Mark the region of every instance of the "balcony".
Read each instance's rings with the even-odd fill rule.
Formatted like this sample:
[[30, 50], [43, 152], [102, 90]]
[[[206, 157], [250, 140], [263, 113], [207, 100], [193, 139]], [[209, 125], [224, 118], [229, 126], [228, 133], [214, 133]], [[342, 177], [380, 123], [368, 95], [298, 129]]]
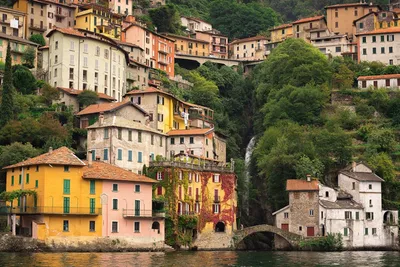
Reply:
[[37, 207], [0, 207], [0, 214], [4, 214], [29, 215], [49, 214], [58, 215], [77, 215], [94, 216], [101, 215], [101, 208], [95, 209], [88, 207], [64, 207], [42, 206]]
[[168, 51], [167, 50], [159, 49], [158, 52], [163, 54], [168, 55]]
[[24, 51], [20, 50], [19, 47], [11, 47], [11, 52], [14, 53], [20, 54], [24, 54]]
[[222, 172], [228, 172], [232, 173], [233, 169], [230, 167], [204, 163], [203, 162], [199, 162], [199, 164], [190, 163], [186, 162], [175, 161], [171, 161], [165, 160], [167, 161], [151, 161], [149, 164], [150, 167], [158, 167], [169, 168], [174, 167], [179, 168], [190, 169], [200, 171]]
[[168, 63], [166, 59], [159, 59], [158, 62], [159, 64], [166, 65], [167, 67]]
[[47, 27], [40, 25], [31, 24], [30, 26], [29, 24], [29, 29], [36, 30], [36, 31], [45, 32], [47, 29]]
[[62, 19], [67, 17], [68, 15], [69, 14], [64, 12], [64, 14], [62, 11], [58, 10], [55, 14], [55, 16]]
[[[11, 21], [10, 19], [0, 19], [0, 24], [10, 25]], [[23, 26], [23, 22], [19, 20], [18, 21], [18, 27], [22, 27]]]
[[128, 209], [123, 209], [123, 217], [126, 218], [134, 218], [132, 219], [139, 218], [165, 218], [165, 213], [164, 211], [150, 210], [146, 210]]

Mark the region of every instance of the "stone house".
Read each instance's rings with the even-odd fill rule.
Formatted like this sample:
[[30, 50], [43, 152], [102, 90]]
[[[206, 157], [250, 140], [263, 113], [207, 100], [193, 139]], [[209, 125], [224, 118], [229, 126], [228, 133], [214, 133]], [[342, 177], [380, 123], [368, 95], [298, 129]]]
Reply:
[[392, 11], [377, 11], [375, 12], [370, 12], [354, 21], [353, 24], [355, 34], [360, 34], [360, 33], [372, 31], [376, 29], [382, 29], [394, 27], [399, 27], [400, 25], [398, 22], [399, 19], [397, 14]]
[[149, 162], [156, 159], [157, 156], [165, 157], [167, 148], [167, 136], [140, 122], [129, 120], [123, 117], [114, 115], [103, 119], [101, 118], [95, 123], [88, 127], [87, 144], [87, 149], [92, 152], [93, 160], [98, 160], [141, 174], [144, 165], [149, 166]]
[[362, 89], [366, 89], [372, 87], [376, 89], [379, 88], [389, 88], [396, 89], [400, 88], [400, 74], [388, 74], [386, 75], [364, 76], [360, 76], [357, 78], [358, 82], [358, 88]]
[[309, 43], [310, 43], [311, 33], [311, 31], [318, 29], [327, 29], [326, 20], [324, 16], [314, 16], [316, 17], [311, 17], [300, 19], [292, 23], [293, 31], [293, 37], [296, 38], [300, 38], [304, 40]]
[[[338, 188], [330, 188], [314, 180], [313, 185], [314, 190], [318, 190], [317, 195], [319, 213], [315, 213], [315, 225], [318, 235], [324, 236], [330, 233], [340, 233], [343, 237], [343, 243], [345, 247], [359, 248], [368, 247], [392, 247], [398, 245], [398, 211], [382, 209], [382, 194], [381, 185], [383, 181], [380, 177], [373, 173], [369, 167], [362, 163], [354, 163], [340, 171], [338, 177]], [[315, 202], [306, 203], [300, 198], [292, 198], [289, 184], [293, 183], [298, 184], [303, 184], [307, 183], [306, 181], [294, 180], [288, 180], [287, 188], [289, 192], [289, 205], [275, 212], [275, 225], [282, 229], [289, 229], [289, 231], [307, 236], [303, 233], [296, 232], [290, 225], [297, 222], [299, 214], [295, 212], [300, 210], [303, 217], [307, 215], [308, 210], [310, 215], [311, 209], [315, 209]], [[293, 214], [293, 205], [298, 208]], [[310, 205], [304, 207], [301, 205]]]

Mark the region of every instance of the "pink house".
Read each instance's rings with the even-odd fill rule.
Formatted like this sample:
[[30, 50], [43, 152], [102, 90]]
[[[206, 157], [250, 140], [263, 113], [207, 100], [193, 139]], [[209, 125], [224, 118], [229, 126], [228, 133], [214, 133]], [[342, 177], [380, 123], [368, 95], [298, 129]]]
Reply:
[[158, 212], [153, 210], [152, 195], [152, 185], [157, 182], [152, 179], [103, 162], [94, 161], [85, 166], [83, 178], [102, 180], [102, 192], [100, 196], [102, 205], [102, 215], [103, 219], [102, 232], [102, 237], [111, 237], [121, 239], [133, 244], [144, 245], [163, 245], [164, 241], [164, 214], [162, 210]]

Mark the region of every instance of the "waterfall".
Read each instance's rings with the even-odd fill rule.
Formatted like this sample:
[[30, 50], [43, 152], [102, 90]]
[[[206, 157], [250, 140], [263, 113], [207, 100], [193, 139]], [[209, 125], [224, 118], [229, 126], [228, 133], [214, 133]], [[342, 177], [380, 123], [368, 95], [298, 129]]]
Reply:
[[252, 137], [248, 144], [246, 148], [245, 159], [245, 174], [244, 178], [245, 191], [243, 194], [243, 207], [246, 212], [247, 216], [249, 213], [249, 205], [248, 201], [249, 197], [249, 192], [250, 176], [250, 172], [249, 170], [251, 158], [253, 151], [255, 147], [256, 138]]

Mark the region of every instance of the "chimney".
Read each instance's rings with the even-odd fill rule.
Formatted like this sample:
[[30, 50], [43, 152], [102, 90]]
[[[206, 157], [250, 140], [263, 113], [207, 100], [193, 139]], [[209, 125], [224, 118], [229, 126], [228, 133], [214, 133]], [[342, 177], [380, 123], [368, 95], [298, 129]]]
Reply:
[[92, 150], [89, 150], [88, 153], [88, 166], [91, 167], [92, 165], [92, 152], [93, 154]]
[[100, 113], [99, 118], [99, 124], [100, 126], [103, 125], [104, 121], [104, 114], [102, 113]]
[[353, 161], [352, 164], [352, 172], [356, 172], [356, 167], [357, 165], [355, 161]]
[[311, 175], [309, 174], [306, 175], [307, 179], [307, 182], [311, 182]]
[[49, 149], [48, 153], [51, 154], [53, 152], [53, 148], [51, 147], [49, 147]]

